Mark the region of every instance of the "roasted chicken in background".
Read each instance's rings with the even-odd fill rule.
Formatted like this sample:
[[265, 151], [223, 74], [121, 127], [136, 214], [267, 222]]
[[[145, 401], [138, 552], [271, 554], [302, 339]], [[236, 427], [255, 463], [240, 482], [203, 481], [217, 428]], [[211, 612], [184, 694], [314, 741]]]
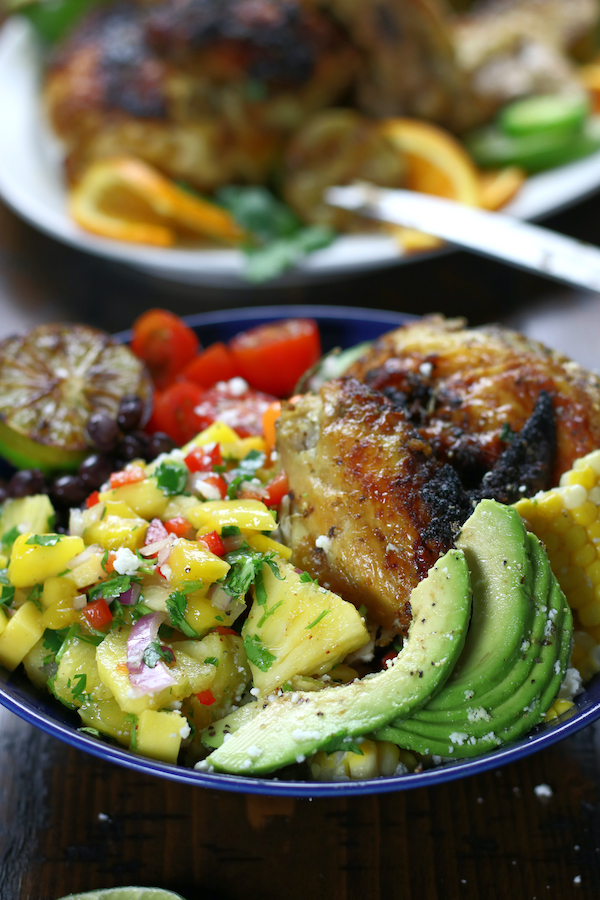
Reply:
[[411, 617], [407, 602], [410, 591], [451, 544], [476, 502], [485, 497], [509, 504], [557, 484], [562, 473], [570, 469], [574, 461], [600, 445], [600, 379], [558, 353], [501, 326], [467, 329], [463, 320], [430, 316], [384, 335], [337, 380], [324, 383], [318, 395], [308, 394], [283, 411], [278, 423], [277, 450], [290, 487], [290, 506], [282, 511], [281, 524], [293, 553], [292, 562], [358, 605], [365, 604], [372, 621], [404, 633]]
[[[490, 0], [476, 3], [461, 15], [443, 0], [124, 0], [97, 9], [81, 22], [51, 57], [46, 77], [45, 96], [52, 125], [67, 147], [67, 174], [74, 181], [91, 160], [122, 155], [137, 156], [174, 178], [183, 179], [204, 192], [231, 183], [265, 183], [278, 171], [287, 141], [317, 113], [335, 106], [351, 107], [366, 116], [412, 116], [440, 123], [458, 132], [484, 121], [507, 99], [532, 93], [576, 89], [569, 53], [581, 50], [598, 23], [600, 0]], [[352, 140], [361, 142], [360, 128]]]

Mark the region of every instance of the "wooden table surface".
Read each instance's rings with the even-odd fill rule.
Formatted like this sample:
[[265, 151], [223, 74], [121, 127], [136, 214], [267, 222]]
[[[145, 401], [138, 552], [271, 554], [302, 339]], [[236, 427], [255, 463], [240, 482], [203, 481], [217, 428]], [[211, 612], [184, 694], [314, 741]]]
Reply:
[[[510, 766], [446, 785], [355, 799], [294, 800], [262, 798], [194, 789], [115, 767], [67, 747], [0, 708], [0, 900], [54, 900], [68, 893], [129, 884], [160, 886], [180, 892], [188, 900], [376, 900], [453, 900], [461, 897], [488, 900], [596, 897], [600, 884], [600, 729], [595, 725], [551, 748]], [[234, 306], [274, 304], [282, 308], [293, 302], [329, 303], [468, 316], [472, 324], [498, 319], [560, 348], [591, 368], [599, 364], [600, 298], [571, 291], [496, 264], [457, 253], [423, 263], [311, 288], [216, 291], [160, 283], [62, 246], [34, 231], [0, 205], [0, 337], [40, 321], [85, 321], [114, 331], [128, 326], [140, 310], [159, 305], [183, 314]], [[552, 227], [600, 244], [600, 197], [550, 220]], [[550, 785], [552, 796], [539, 797], [533, 789], [540, 784]]]

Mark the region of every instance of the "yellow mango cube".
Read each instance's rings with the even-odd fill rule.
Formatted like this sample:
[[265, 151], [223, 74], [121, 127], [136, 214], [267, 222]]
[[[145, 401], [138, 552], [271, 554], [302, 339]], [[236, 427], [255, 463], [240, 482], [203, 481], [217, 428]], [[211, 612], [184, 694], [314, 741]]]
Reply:
[[122, 502], [132, 509], [136, 515], [148, 520], [156, 517], [160, 518], [163, 514], [169, 499], [159, 487], [155, 479], [149, 478], [103, 492], [99, 496], [100, 501]]
[[[84, 550], [84, 542], [82, 537], [62, 535], [37, 535], [26, 533], [18, 536], [14, 543], [8, 570], [8, 578], [15, 587], [25, 587], [43, 583], [47, 578], [57, 576], [67, 568], [67, 563]], [[38, 539], [46, 540], [56, 538], [56, 543], [46, 545], [38, 543]]]
[[220, 421], [216, 421], [197, 435], [182, 448], [184, 455], [188, 455], [195, 447], [203, 446], [207, 444], [223, 444], [235, 442], [239, 440], [239, 436], [231, 427]]
[[85, 560], [73, 568], [69, 570], [67, 577], [72, 581], [78, 590], [86, 587], [106, 578], [106, 573], [102, 567], [103, 553], [93, 553]]
[[111, 737], [126, 748], [130, 746], [133, 717], [122, 710], [115, 699], [111, 698], [92, 702], [87, 701], [77, 710], [84, 725], [96, 729], [102, 733]]
[[68, 627], [80, 620], [80, 612], [73, 608], [73, 598], [67, 594], [66, 596], [58, 599], [43, 612], [42, 619], [43, 626], [52, 630], [57, 630]]
[[32, 601], [28, 601], [9, 619], [0, 637], [0, 664], [12, 671], [16, 668], [26, 655], [41, 638], [44, 631], [44, 626], [42, 622], [42, 614]]
[[274, 515], [261, 501], [251, 499], [226, 501], [221, 500], [204, 502], [197, 507], [189, 510], [186, 517], [195, 528], [205, 530], [207, 526], [220, 533], [225, 526], [238, 526], [242, 532], [260, 531], [273, 531], [277, 526]]
[[9, 619], [4, 609], [0, 607], [0, 635], [3, 633], [8, 623]]
[[189, 736], [190, 730], [188, 722], [179, 711], [168, 711], [146, 710], [139, 715], [136, 730], [136, 745], [134, 749], [141, 755], [155, 759], [176, 764], [182, 739]]
[[266, 453], [267, 447], [265, 440], [259, 436], [251, 436], [244, 438], [236, 438], [236, 440], [231, 442], [222, 442], [220, 445], [222, 455], [224, 459], [242, 460], [253, 450]]
[[161, 570], [164, 575], [166, 566], [170, 572], [168, 576], [169, 583], [176, 587], [188, 582], [202, 581], [205, 585], [209, 585], [221, 578], [228, 572], [230, 567], [227, 562], [209, 551], [196, 542], [180, 538], [175, 541], [166, 564]]
[[69, 576], [52, 576], [44, 582], [41, 598], [41, 603], [44, 610], [47, 610], [59, 601], [68, 600], [72, 605], [72, 601], [79, 591], [73, 579]]
[[123, 546], [133, 551], [143, 546], [147, 529], [149, 524], [145, 519], [138, 517], [126, 519], [116, 515], [108, 515], [95, 522], [84, 530], [84, 538], [87, 544], [98, 544], [106, 550], [117, 550]]
[[245, 604], [233, 599], [227, 610], [222, 610], [212, 605], [207, 595], [208, 587], [188, 595], [185, 617], [188, 624], [200, 635], [205, 635], [209, 630], [219, 626], [229, 627], [244, 610]]
[[262, 553], [268, 553], [273, 552], [287, 561], [291, 558], [292, 550], [288, 547], [261, 533], [252, 534], [247, 537], [247, 542], [250, 547]]

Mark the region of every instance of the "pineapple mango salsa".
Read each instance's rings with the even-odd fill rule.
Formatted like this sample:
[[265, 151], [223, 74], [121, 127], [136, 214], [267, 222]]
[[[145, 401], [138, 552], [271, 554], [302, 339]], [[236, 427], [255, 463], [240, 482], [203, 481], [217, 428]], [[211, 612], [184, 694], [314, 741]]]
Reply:
[[[324, 688], [334, 680], [351, 680], [357, 673], [343, 661], [371, 641], [364, 619], [355, 607], [289, 564], [290, 551], [278, 537], [276, 503], [269, 505], [269, 484], [275, 474], [262, 438], [241, 438], [228, 426], [217, 421], [186, 446], [147, 465], [139, 459], [111, 477], [110, 483], [89, 498], [86, 509], [72, 509], [68, 535], [53, 532], [53, 509], [46, 494], [5, 501], [0, 519], [0, 664], [12, 672], [22, 663], [32, 684], [47, 690], [79, 717], [81, 730], [120, 744], [139, 754], [174, 764], [193, 764], [207, 755], [200, 738], [201, 732], [224, 717], [279, 691]], [[199, 459], [209, 460], [203, 472]]]

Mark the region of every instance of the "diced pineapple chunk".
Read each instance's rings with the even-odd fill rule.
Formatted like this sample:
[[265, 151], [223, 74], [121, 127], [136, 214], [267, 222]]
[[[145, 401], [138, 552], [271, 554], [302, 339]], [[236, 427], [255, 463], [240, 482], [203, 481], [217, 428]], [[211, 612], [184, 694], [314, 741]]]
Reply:
[[189, 736], [190, 728], [184, 716], [179, 711], [159, 711], [147, 709], [140, 714], [137, 722], [135, 751], [141, 755], [175, 764], [179, 753], [182, 739]]
[[259, 531], [273, 531], [277, 526], [274, 515], [262, 502], [255, 500], [235, 500], [233, 501], [207, 501], [188, 511], [186, 517], [194, 527], [198, 529], [207, 527], [221, 533], [224, 526], [238, 526], [242, 532]]
[[9, 619], [4, 609], [0, 607], [0, 636], [3, 633], [8, 623]]
[[86, 701], [78, 711], [79, 715], [85, 726], [97, 729], [103, 734], [110, 736], [123, 746], [130, 747], [132, 724], [135, 719], [132, 715], [121, 710], [116, 700], [112, 698], [95, 702]]
[[168, 578], [169, 582], [173, 587], [178, 588], [188, 582], [202, 581], [206, 585], [213, 583], [222, 577], [228, 572], [230, 567], [228, 563], [196, 542], [180, 538], [175, 541], [165, 566], [161, 568], [164, 575], [166, 566], [170, 572]]
[[207, 704], [202, 704], [194, 694], [190, 699], [190, 708], [193, 712], [192, 721], [198, 733], [215, 719], [222, 717], [235, 705], [239, 704], [245, 689], [252, 679], [241, 637], [234, 634], [222, 635], [215, 632], [207, 635], [200, 641], [182, 641], [173, 644], [174, 652], [184, 651], [200, 662], [214, 666], [215, 676], [209, 689], [215, 702]]
[[200, 635], [205, 635], [210, 629], [220, 626], [231, 626], [246, 608], [246, 604], [233, 599], [226, 611], [212, 605], [207, 595], [208, 587], [190, 594], [187, 598], [187, 609], [185, 615], [186, 622]]
[[85, 702], [97, 700], [108, 700], [112, 694], [100, 678], [96, 661], [96, 647], [74, 636], [69, 639], [67, 646], [61, 649], [61, 655], [56, 674], [49, 684], [53, 694], [66, 705], [76, 709]]
[[[62, 535], [47, 535], [39, 536], [29, 533], [25, 533], [18, 536], [14, 543], [8, 570], [8, 576], [12, 584], [16, 587], [25, 587], [43, 583], [47, 578], [58, 575], [65, 570], [69, 561], [84, 550], [84, 542], [81, 537]], [[52, 545], [45, 545], [34, 542], [38, 536], [47, 539], [56, 537], [56, 543]]]
[[102, 565], [103, 553], [91, 553], [87, 558], [69, 571], [67, 577], [72, 580], [78, 590], [97, 583], [107, 577]]
[[178, 495], [170, 498], [161, 518], [165, 521], [181, 516], [191, 521], [188, 515], [189, 511], [203, 505], [196, 497], [184, 495]]
[[263, 581], [266, 594], [266, 604], [259, 605], [255, 595], [249, 616], [242, 631], [245, 646], [251, 665], [255, 685], [262, 695], [267, 695], [296, 675], [323, 675], [350, 653], [365, 645], [370, 637], [362, 619], [355, 607], [330, 591], [311, 581], [304, 581], [291, 564], [277, 558], [281, 581], [276, 577], [267, 564], [263, 565]]
[[139, 696], [133, 691], [127, 667], [127, 639], [131, 628], [124, 627], [109, 632], [96, 651], [96, 657], [99, 675], [104, 684], [109, 688], [122, 709], [128, 713], [138, 714], [147, 709], [160, 709], [175, 701], [182, 700], [191, 694], [210, 688], [215, 676], [214, 667], [194, 659], [183, 651], [177, 653], [175, 663], [168, 669], [175, 683], [171, 686], [153, 694], [146, 694]]
[[42, 614], [36, 606], [33, 601], [28, 601], [9, 619], [4, 630], [0, 636], [0, 663], [12, 672], [42, 636], [45, 628], [42, 623]]
[[144, 480], [102, 492], [99, 496], [100, 501], [122, 501], [133, 510], [136, 515], [149, 520], [156, 517], [160, 518], [163, 514], [169, 499], [159, 487], [155, 478], [148, 478]]
[[87, 527], [84, 531], [84, 538], [87, 544], [97, 543], [106, 550], [117, 550], [122, 547], [132, 550], [139, 549], [144, 545], [145, 536], [148, 528], [148, 523], [145, 519], [137, 517], [125, 519], [119, 516], [109, 514]]
[[48, 671], [43, 670], [46, 660], [51, 658], [48, 646], [45, 646], [45, 638], [44, 634], [33, 646], [24, 657], [22, 661], [28, 677], [36, 687], [44, 688], [48, 679]]

